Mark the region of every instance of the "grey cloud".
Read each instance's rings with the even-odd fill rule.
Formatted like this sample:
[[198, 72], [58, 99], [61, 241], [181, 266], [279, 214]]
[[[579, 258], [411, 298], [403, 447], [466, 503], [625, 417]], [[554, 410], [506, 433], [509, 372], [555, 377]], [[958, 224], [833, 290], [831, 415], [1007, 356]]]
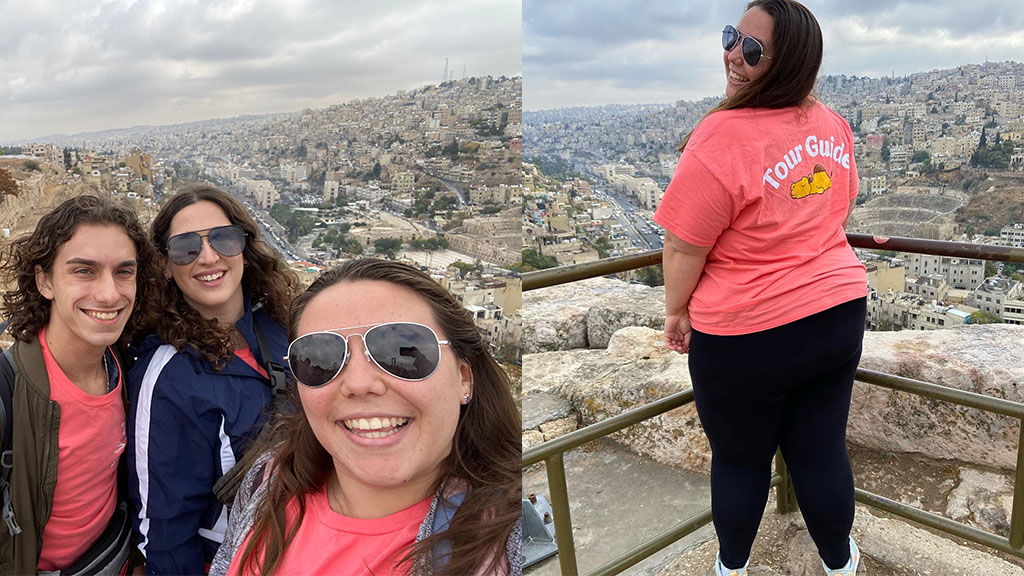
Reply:
[[113, 1], [82, 6], [71, 0], [55, 0], [34, 8], [25, 3], [6, 3], [0, 26], [0, 142], [57, 132], [79, 132], [77, 125], [100, 123], [107, 128], [144, 123], [162, 123], [238, 114], [292, 111], [310, 106], [327, 106], [347, 99], [376, 96], [440, 81], [445, 56], [450, 58], [451, 75], [500, 75], [521, 75], [521, 9], [519, 0], [480, 0], [381, 2], [318, 0], [258, 0], [238, 3], [183, 0], [156, 2]]

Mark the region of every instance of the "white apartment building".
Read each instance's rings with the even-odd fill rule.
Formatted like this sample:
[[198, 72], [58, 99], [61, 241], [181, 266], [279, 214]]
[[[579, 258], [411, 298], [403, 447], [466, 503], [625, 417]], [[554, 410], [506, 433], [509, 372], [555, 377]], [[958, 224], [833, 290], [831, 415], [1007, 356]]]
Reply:
[[408, 171], [405, 171], [395, 174], [392, 180], [392, 186], [394, 191], [400, 194], [411, 193], [413, 190], [415, 179], [415, 173]]
[[1024, 247], [1024, 224], [1020, 223], [1015, 223], [1003, 227], [1000, 231], [1000, 244], [1017, 247]]
[[900, 257], [905, 261], [907, 276], [921, 277], [936, 274], [944, 275], [950, 287], [961, 289], [973, 289], [984, 281], [984, 261], [977, 259], [967, 259], [933, 255], [929, 254], [901, 253]]
[[1024, 320], [1024, 314], [1019, 311], [1024, 308], [1024, 286], [1019, 282], [1013, 280], [995, 277], [989, 277], [973, 291], [968, 300], [968, 304], [981, 310], [995, 315], [1004, 320], [1008, 312], [1004, 308], [1008, 307], [1012, 310], [1009, 315], [1011, 320], [1019, 321]]
[[324, 184], [323, 201], [324, 204], [331, 204], [336, 200], [340, 192], [340, 183], [335, 180], [325, 180]]

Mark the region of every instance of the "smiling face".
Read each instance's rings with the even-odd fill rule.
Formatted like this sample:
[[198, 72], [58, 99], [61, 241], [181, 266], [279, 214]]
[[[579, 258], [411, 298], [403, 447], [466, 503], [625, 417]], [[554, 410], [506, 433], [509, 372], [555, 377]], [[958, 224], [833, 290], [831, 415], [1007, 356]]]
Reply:
[[[742, 53], [742, 40], [735, 45], [731, 51], [725, 51], [723, 55], [727, 82], [726, 89], [726, 97], [733, 97], [739, 90], [743, 86], [763, 75], [771, 65], [772, 59], [762, 57], [756, 66], [750, 66], [744, 59]], [[764, 47], [764, 56], [774, 56], [772, 40], [773, 24], [771, 16], [765, 11], [758, 7], [753, 7], [745, 12], [735, 27], [745, 36], [749, 36], [757, 40]]]
[[[175, 281], [187, 303], [205, 318], [215, 318], [225, 324], [233, 324], [242, 317], [244, 302], [242, 284], [245, 263], [243, 254], [228, 257], [220, 254], [210, 246], [208, 238], [203, 238], [201, 251], [195, 261], [182, 266], [166, 261], [166, 273]], [[168, 232], [168, 238], [187, 232], [198, 232], [205, 236], [208, 230], [215, 227], [233, 224], [223, 210], [213, 202], [203, 200], [184, 207], [175, 214], [171, 221]]]
[[[442, 461], [449, 455], [464, 396], [472, 393], [472, 375], [468, 364], [455, 356], [450, 346], [441, 345], [440, 365], [431, 376], [421, 381], [403, 381], [388, 374], [365, 357], [362, 335], [367, 327], [341, 331], [349, 339], [349, 361], [333, 380], [318, 389], [297, 385], [302, 406], [314, 435], [332, 457], [345, 500], [351, 502], [360, 495], [379, 495], [389, 505], [404, 508], [429, 496], [440, 473]], [[335, 284], [316, 295], [308, 302], [297, 325], [297, 336], [336, 328], [399, 321], [415, 322], [431, 327], [441, 340], [447, 339], [425, 300], [410, 289], [387, 282], [362, 280]], [[367, 517], [352, 506], [346, 506], [346, 515]], [[375, 506], [383, 514], [388, 506]]]
[[51, 303], [50, 316], [46, 328], [46, 338], [55, 356], [96, 355], [119, 339], [133, 309], [136, 293], [137, 255], [134, 243], [122, 227], [105, 224], [80, 224], [67, 242], [59, 247], [50, 273], [36, 269], [36, 284], [39, 291]]

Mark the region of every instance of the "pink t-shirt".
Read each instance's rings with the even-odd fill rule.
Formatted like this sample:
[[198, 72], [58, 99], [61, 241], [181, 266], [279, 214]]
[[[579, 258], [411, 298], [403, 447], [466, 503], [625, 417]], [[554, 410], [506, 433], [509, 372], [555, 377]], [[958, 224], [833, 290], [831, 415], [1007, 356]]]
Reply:
[[[409, 564], [403, 564], [400, 571], [395, 565], [415, 541], [420, 526], [429, 510], [433, 495], [406, 509], [380, 519], [354, 519], [335, 512], [329, 506], [325, 488], [305, 496], [306, 514], [293, 542], [286, 551], [275, 573], [284, 575], [295, 574], [328, 574], [392, 576], [409, 574]], [[239, 559], [248, 542], [248, 537], [240, 548], [228, 570], [228, 576], [240, 575]], [[289, 527], [295, 520], [298, 508], [294, 501], [287, 506], [286, 517]]]
[[117, 494], [117, 464], [126, 444], [125, 412], [122, 400], [122, 377], [113, 390], [101, 396], [93, 396], [83, 391], [68, 379], [52, 356], [46, 343], [45, 330], [40, 330], [39, 337], [50, 386], [50, 399], [60, 406], [58, 474], [50, 517], [44, 528], [38, 570], [50, 571], [67, 568], [81, 556], [104, 530], [115, 509]]
[[250, 347], [247, 347], [233, 351], [236, 356], [255, 370], [266, 379], [268, 376], [266, 370], [257, 362]]
[[690, 320], [695, 329], [715, 335], [742, 335], [780, 326], [868, 294], [865, 269], [848, 244], [843, 226], [851, 202], [858, 193], [858, 177], [853, 155], [852, 132], [844, 119], [818, 101], [809, 108], [764, 109], [750, 108], [717, 112], [704, 119], [692, 134], [654, 218], [662, 226], [686, 242], [699, 246], [713, 246], [689, 303]]

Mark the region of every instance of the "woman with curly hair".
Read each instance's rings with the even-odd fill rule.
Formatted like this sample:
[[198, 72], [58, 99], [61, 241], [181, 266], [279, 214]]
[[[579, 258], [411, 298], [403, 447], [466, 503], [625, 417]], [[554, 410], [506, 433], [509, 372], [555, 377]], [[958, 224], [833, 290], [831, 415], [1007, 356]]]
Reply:
[[520, 418], [510, 392], [508, 378], [494, 360], [469, 314], [448, 291], [416, 269], [390, 261], [363, 259], [348, 262], [322, 275], [292, 305], [288, 362], [296, 383], [288, 391], [297, 411], [279, 414], [273, 430], [245, 459], [254, 461], [238, 492], [224, 543], [216, 557], [210, 574], [521, 574], [521, 525]]
[[297, 278], [261, 238], [255, 221], [236, 200], [212, 186], [200, 184], [176, 194], [162, 207], [152, 225], [152, 239], [164, 256], [165, 285], [158, 315], [149, 319], [153, 332], [135, 348], [139, 358], [129, 373], [129, 394], [133, 410], [128, 419], [130, 482], [136, 509], [134, 522], [149, 574], [204, 574], [223, 538], [228, 512], [212, 493], [213, 484], [233, 467], [262, 426], [273, 395], [273, 383], [287, 344], [285, 325], [288, 307], [298, 288]]
[[10, 242], [0, 252], [0, 277], [10, 289], [2, 293], [2, 309], [15, 341], [3, 363], [9, 363], [7, 399], [10, 419], [1, 431], [10, 467], [0, 471], [0, 488], [5, 496], [0, 527], [0, 574], [32, 574], [44, 572], [82, 573], [87, 566], [108, 573], [125, 573], [130, 555], [130, 524], [121, 476], [125, 475], [125, 383], [121, 347], [158, 291], [156, 254], [134, 212], [97, 196], [79, 196], [67, 200], [42, 217], [32, 232]]

